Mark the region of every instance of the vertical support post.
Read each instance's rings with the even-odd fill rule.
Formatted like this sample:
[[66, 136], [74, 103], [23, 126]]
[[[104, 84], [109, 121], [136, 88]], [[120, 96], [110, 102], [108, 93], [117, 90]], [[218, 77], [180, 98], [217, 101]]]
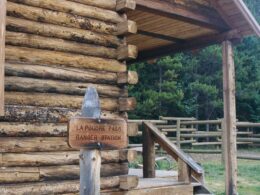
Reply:
[[[206, 131], [208, 134], [210, 127], [209, 123], [208, 122], [206, 125]], [[206, 137], [206, 141], [209, 142], [209, 137]], [[209, 120], [208, 118], [207, 120]]]
[[146, 178], [155, 178], [155, 143], [154, 141], [151, 133], [147, 126], [144, 125], [143, 132], [143, 177]]
[[6, 0], [1, 0], [0, 3], [0, 116], [3, 116], [4, 114], [4, 92], [5, 88], [4, 83], [4, 79], [5, 73], [4, 74], [5, 55], [5, 39], [6, 21]]
[[81, 149], [80, 152], [80, 195], [100, 195], [100, 178], [101, 160], [101, 155], [99, 150], [93, 150]]
[[223, 41], [223, 47], [222, 51], [223, 55], [223, 88], [224, 110], [224, 127], [223, 131], [224, 149], [226, 181], [226, 195], [237, 195], [237, 155], [236, 132], [236, 112], [235, 89], [235, 71], [234, 58], [233, 49], [231, 41]]
[[178, 161], [178, 181], [181, 182], [187, 183], [187, 184], [191, 182], [191, 169], [184, 161], [179, 158]]
[[178, 118], [176, 126], [176, 142], [178, 147], [181, 148], [180, 140], [181, 138], [181, 132], [180, 125], [181, 127], [180, 122], [180, 121]]
[[[218, 132], [220, 128], [220, 125], [218, 124], [216, 124], [216, 132]], [[216, 138], [217, 143], [220, 139], [221, 141], [221, 135], [220, 137], [216, 137]], [[221, 149], [221, 145], [217, 145], [217, 149]]]
[[223, 166], [225, 163], [225, 154], [226, 142], [225, 138], [226, 140], [225, 133], [226, 130], [225, 129], [224, 119], [222, 119], [221, 122], [221, 131], [222, 129], [221, 135], [221, 139], [222, 143], [221, 148], [222, 156], [221, 161]]
[[[100, 195], [100, 179], [101, 159], [101, 154], [99, 150], [95, 149], [91, 150], [83, 148], [80, 151], [80, 195]], [[82, 116], [85, 117], [94, 118], [99, 119], [101, 116], [101, 110], [100, 106], [99, 97], [96, 88], [95, 88], [91, 86], [89, 87], [88, 87], [84, 97], [84, 99], [82, 107]]]

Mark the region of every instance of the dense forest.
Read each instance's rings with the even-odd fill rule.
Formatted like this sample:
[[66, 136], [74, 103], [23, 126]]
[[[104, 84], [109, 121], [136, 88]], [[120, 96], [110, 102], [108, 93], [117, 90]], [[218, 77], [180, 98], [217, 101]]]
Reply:
[[[197, 50], [163, 57], [152, 62], [147, 62], [132, 64], [130, 69], [138, 71], [139, 77], [139, 84], [133, 87], [129, 87], [130, 95], [136, 97], [138, 104], [137, 109], [133, 112], [129, 114], [129, 118], [158, 118], [158, 116], [192, 116], [201, 119], [214, 119], [223, 117], [222, 65], [221, 52], [221, 45], [215, 45], [201, 50]], [[260, 121], [260, 39], [256, 37], [247, 37], [242, 42], [235, 46], [236, 83], [237, 118], [242, 121]], [[248, 6], [259, 22], [260, 20], [260, 0], [245, 0]]]

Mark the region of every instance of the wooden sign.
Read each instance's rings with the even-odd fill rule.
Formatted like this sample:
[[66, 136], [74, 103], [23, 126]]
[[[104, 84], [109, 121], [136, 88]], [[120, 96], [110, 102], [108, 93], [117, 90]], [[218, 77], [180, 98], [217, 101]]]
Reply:
[[70, 147], [75, 148], [99, 149], [122, 149], [128, 147], [127, 130], [127, 124], [125, 120], [121, 119], [95, 119], [83, 117], [75, 117], [70, 120], [68, 125], [69, 139], [69, 143]]

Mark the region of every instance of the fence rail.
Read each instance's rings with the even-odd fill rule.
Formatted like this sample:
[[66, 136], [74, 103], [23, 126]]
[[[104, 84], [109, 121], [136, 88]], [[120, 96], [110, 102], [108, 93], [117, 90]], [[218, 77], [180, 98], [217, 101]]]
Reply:
[[[198, 120], [192, 117], [191, 118], [183, 117], [165, 117], [161, 116], [158, 120], [130, 120], [127, 122], [134, 123], [138, 123], [139, 126], [144, 122], [154, 124], [162, 133], [168, 137], [171, 142], [186, 151], [193, 153], [221, 153], [223, 126], [223, 119], [211, 120]], [[237, 143], [239, 147], [240, 145], [247, 146], [254, 146], [258, 147], [260, 144], [260, 133], [257, 132], [260, 130], [260, 123], [245, 122], [239, 121], [237, 123]], [[247, 156], [241, 156], [241, 155], [237, 158], [259, 159], [259, 157], [254, 158]], [[142, 131], [139, 130], [138, 136], [142, 136]], [[134, 144], [136, 146], [140, 146], [142, 145]]]

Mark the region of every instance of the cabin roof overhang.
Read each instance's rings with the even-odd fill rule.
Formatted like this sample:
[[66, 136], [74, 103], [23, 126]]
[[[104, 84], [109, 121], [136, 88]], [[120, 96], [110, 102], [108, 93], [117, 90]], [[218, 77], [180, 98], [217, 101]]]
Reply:
[[260, 36], [260, 28], [258, 23], [242, 0], [136, 0], [137, 3], [136, 10], [128, 12], [128, 18], [137, 22], [138, 28], [138, 33], [134, 35], [128, 35], [128, 41], [130, 44], [137, 45], [139, 49], [139, 56], [136, 61], [152, 59], [165, 55], [190, 50], [201, 48], [227, 40], [234, 40], [243, 38], [244, 36], [253, 35]]

